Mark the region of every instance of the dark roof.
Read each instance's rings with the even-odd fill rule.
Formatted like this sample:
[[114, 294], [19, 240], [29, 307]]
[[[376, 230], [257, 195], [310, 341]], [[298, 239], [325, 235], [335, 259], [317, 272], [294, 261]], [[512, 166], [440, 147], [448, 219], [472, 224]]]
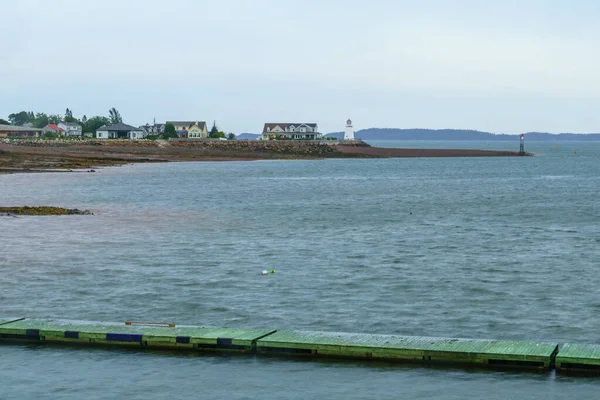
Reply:
[[265, 123], [263, 130], [263, 134], [267, 132], [267, 128], [271, 128], [272, 129], [277, 126], [278, 126], [285, 130], [285, 128], [294, 125], [292, 126], [297, 127], [303, 125], [314, 128], [318, 127], [316, 123]]
[[197, 124], [198, 125], [200, 129], [205, 129], [206, 125], [206, 121], [168, 121], [165, 123], [170, 123], [174, 125], [183, 126], [187, 126], [189, 130], [192, 126]]
[[80, 127], [80, 125], [74, 122], [68, 122], [62, 121], [58, 124], [62, 124], [68, 127]]
[[6, 125], [0, 125], [0, 131], [7, 132], [11, 131], [18, 132], [24, 132], [41, 131], [41, 129], [24, 127], [20, 126]]
[[[202, 130], [204, 130], [206, 127], [206, 123], [202, 122], [198, 122], [197, 126]], [[194, 124], [196, 123], [190, 125], [189, 124], [188, 129], [190, 129], [197, 124]]]
[[122, 123], [116, 123], [118, 124], [106, 125], [101, 127], [96, 130], [101, 131], [127, 131], [125, 132], [134, 131], [139, 131], [140, 129], [133, 126]]

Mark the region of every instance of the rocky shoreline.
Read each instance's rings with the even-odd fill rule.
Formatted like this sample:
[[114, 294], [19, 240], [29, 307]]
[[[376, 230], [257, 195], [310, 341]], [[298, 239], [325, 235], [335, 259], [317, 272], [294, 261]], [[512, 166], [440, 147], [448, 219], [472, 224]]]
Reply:
[[48, 216], [71, 215], [94, 215], [91, 211], [87, 210], [71, 209], [49, 206], [40, 206], [36, 207], [24, 206], [18, 206], [14, 207], [0, 207], [0, 216], [20, 216], [24, 215], [37, 216]]
[[106, 140], [84, 139], [62, 140], [6, 140], [0, 140], [0, 172], [6, 173], [19, 172], [66, 171], [145, 162], [199, 161], [283, 160], [302, 159], [347, 158], [431, 157], [462, 157], [519, 156], [518, 152], [479, 150], [398, 149], [372, 147], [365, 143], [357, 141], [349, 144], [331, 143], [327, 141], [234, 141], [208, 140], [135, 140]]

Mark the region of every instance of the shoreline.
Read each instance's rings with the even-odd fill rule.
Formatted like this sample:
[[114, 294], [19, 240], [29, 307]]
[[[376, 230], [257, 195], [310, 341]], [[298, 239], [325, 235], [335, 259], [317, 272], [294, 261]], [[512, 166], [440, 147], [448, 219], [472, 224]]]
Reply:
[[142, 140], [138, 141], [104, 140], [74, 140], [72, 141], [26, 141], [0, 142], [0, 173], [39, 172], [72, 172], [97, 168], [137, 163], [208, 161], [298, 160], [310, 160], [332, 158], [386, 158], [409, 157], [494, 157], [521, 156], [518, 152], [483, 150], [451, 149], [409, 149], [372, 147], [364, 144], [360, 145], [326, 144], [319, 142], [304, 142], [282, 141], [277, 142], [245, 141], [154, 141]]

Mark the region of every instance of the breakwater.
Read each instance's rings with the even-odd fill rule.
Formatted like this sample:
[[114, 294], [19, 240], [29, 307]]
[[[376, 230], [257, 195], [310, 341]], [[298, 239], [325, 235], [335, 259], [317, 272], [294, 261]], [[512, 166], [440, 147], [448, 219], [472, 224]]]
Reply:
[[242, 141], [196, 140], [155, 141], [149, 140], [110, 140], [76, 139], [74, 140], [0, 140], [0, 172], [40, 172], [46, 170], [88, 169], [97, 167], [135, 163], [182, 161], [236, 161], [269, 160], [319, 159], [330, 158], [372, 158], [377, 156], [361, 154], [347, 154], [339, 150], [342, 146], [331, 145], [321, 142], [297, 141]]
[[[86, 148], [90, 150], [107, 149], [114, 151], [121, 149], [129, 151], [150, 151], [154, 150], [162, 153], [194, 151], [198, 154], [215, 155], [226, 155], [253, 154], [257, 156], [269, 154], [276, 155], [317, 156], [326, 157], [339, 153], [336, 141], [311, 141], [293, 140], [271, 141], [230, 141], [210, 139], [186, 139], [160, 140], [156, 141], [143, 139], [139, 140], [132, 140], [116, 139], [106, 140], [77, 138], [73, 139], [50, 140], [32, 139], [10, 140], [6, 139], [0, 140], [1, 144], [20, 147], [49, 148], [70, 148], [81, 151]], [[362, 142], [355, 142], [344, 147], [370, 147]]]
[[362, 141], [328, 141], [280, 140], [266, 141], [198, 139], [145, 140], [124, 140], [118, 139], [104, 140], [80, 138], [76, 139], [48, 140], [35, 139], [19, 140], [0, 140], [0, 151], [18, 150], [25, 153], [30, 148], [48, 154], [72, 154], [94, 156], [105, 158], [126, 154], [129, 158], [152, 157], [173, 161], [185, 161], [201, 157], [208, 158], [283, 159], [348, 158], [385, 158], [408, 157], [498, 157], [528, 155], [532, 154], [507, 151], [467, 149], [437, 149], [387, 148], [373, 147]]
[[38, 344], [59, 344], [77, 346], [95, 346], [177, 350], [192, 352], [221, 352], [289, 357], [328, 358], [348, 358], [362, 360], [382, 360], [433, 365], [456, 365], [495, 368], [515, 368], [541, 370], [600, 372], [600, 345], [572, 344], [562, 344], [551, 342], [537, 342], [421, 337], [330, 332], [285, 331], [267, 329], [212, 328], [165, 323], [128, 321], [123, 323], [115, 323], [6, 317], [0, 319], [0, 342], [32, 342]]

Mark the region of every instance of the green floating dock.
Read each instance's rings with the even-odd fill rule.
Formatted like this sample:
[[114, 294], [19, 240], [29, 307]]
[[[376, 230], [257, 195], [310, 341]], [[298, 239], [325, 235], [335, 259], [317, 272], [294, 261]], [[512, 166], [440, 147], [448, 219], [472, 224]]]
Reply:
[[168, 326], [168, 324], [136, 323], [130, 325], [115, 323], [40, 319], [12, 319], [0, 318], [0, 339], [18, 341], [27, 341], [81, 345], [97, 345], [191, 350], [253, 352], [258, 339], [274, 332], [274, 330], [224, 328], [209, 328], [189, 326]]
[[556, 358], [556, 369], [564, 371], [577, 371], [600, 372], [600, 345], [588, 344], [565, 344], [560, 350]]
[[544, 370], [600, 372], [600, 345], [586, 344], [566, 344], [560, 349], [558, 343], [542, 342], [444, 338], [326, 332], [290, 331], [280, 331], [269, 329], [214, 328], [147, 322], [133, 322], [113, 323], [49, 319], [17, 318], [0, 317], [0, 342], [25, 342], [29, 343], [119, 347], [180, 350], [192, 352], [206, 351], [288, 356], [385, 360], [426, 364], [453, 364], [484, 367], [511, 367]]
[[431, 364], [467, 364], [483, 366], [499, 366], [541, 369], [551, 369], [558, 347], [558, 343], [548, 343], [442, 338], [342, 333], [324, 332], [278, 331], [259, 340], [256, 347], [258, 353], [335, 357], [369, 359], [393, 360]]

